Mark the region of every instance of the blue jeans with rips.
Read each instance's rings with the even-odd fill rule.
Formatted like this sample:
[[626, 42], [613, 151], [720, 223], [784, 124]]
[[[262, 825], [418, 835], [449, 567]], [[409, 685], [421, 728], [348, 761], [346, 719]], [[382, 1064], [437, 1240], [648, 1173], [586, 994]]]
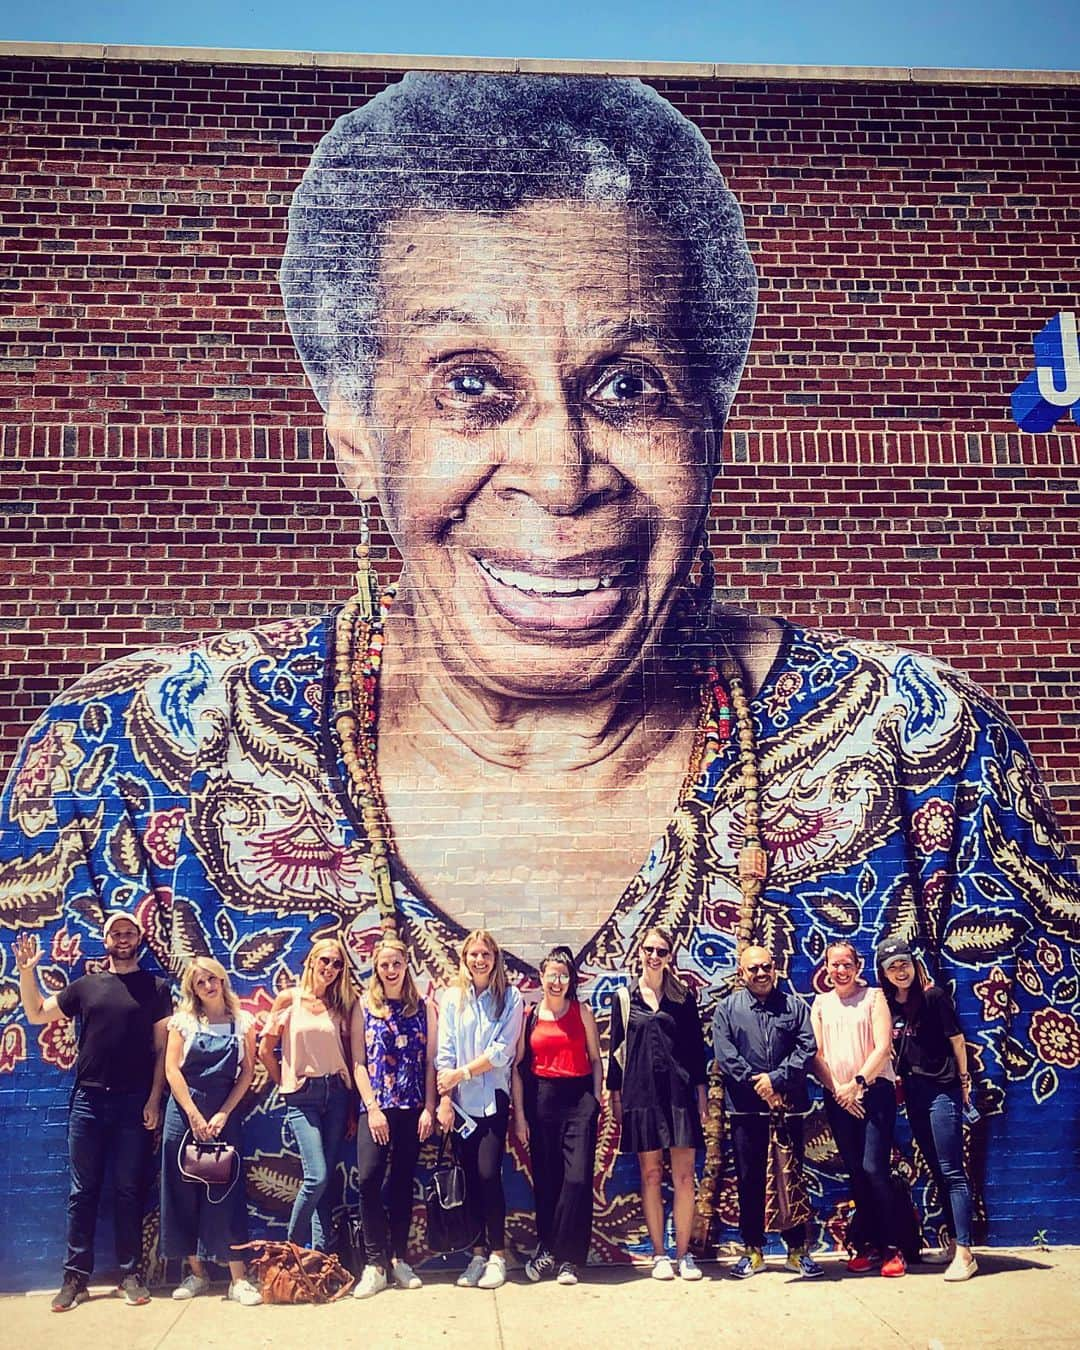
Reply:
[[297, 1092], [284, 1094], [287, 1109], [286, 1119], [292, 1131], [302, 1164], [303, 1181], [293, 1206], [288, 1228], [288, 1240], [325, 1252], [332, 1238], [332, 1198], [328, 1184], [338, 1161], [346, 1129], [350, 1092], [339, 1074], [323, 1077], [308, 1078]]

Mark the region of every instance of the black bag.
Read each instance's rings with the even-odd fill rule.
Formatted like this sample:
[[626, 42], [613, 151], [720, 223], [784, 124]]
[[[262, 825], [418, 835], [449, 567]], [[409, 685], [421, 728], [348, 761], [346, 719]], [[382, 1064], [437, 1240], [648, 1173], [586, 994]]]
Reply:
[[[479, 1234], [478, 1226], [471, 1216], [467, 1202], [464, 1169], [457, 1160], [451, 1132], [442, 1137], [437, 1159], [424, 1190], [427, 1216], [427, 1246], [434, 1253], [453, 1253], [473, 1246]], [[450, 1142], [450, 1159], [443, 1158]]]
[[[909, 1264], [918, 1263], [922, 1248], [922, 1234], [921, 1221], [911, 1196], [909, 1185], [902, 1176], [894, 1172], [890, 1178], [894, 1230], [898, 1239], [899, 1249]], [[848, 1223], [845, 1236], [845, 1244], [852, 1253], [864, 1250], [872, 1245], [869, 1232], [857, 1208]]]
[[360, 1277], [366, 1264], [365, 1249], [362, 1224], [358, 1211], [344, 1207], [340, 1212], [337, 1221], [335, 1240], [332, 1250], [337, 1256], [342, 1266], [356, 1279]]

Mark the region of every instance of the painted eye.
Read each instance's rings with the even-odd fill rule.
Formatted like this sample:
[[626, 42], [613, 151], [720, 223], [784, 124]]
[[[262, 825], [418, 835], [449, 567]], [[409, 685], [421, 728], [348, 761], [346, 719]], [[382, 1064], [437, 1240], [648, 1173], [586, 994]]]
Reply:
[[467, 361], [460, 364], [443, 367], [434, 391], [436, 408], [446, 416], [460, 420], [464, 430], [481, 430], [504, 422], [512, 413], [515, 406], [515, 395], [496, 365]]
[[465, 371], [454, 375], [448, 382], [449, 388], [460, 395], [468, 397], [479, 397], [485, 393], [487, 386], [486, 380], [478, 373], [471, 371]]
[[662, 376], [646, 363], [636, 362], [605, 366], [587, 390], [587, 399], [602, 416], [626, 417], [647, 412], [654, 415], [662, 411], [667, 397], [667, 387]]

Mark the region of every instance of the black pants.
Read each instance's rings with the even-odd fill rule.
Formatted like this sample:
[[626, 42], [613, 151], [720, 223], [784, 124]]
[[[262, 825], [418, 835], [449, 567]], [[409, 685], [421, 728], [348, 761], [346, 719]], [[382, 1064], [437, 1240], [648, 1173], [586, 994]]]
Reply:
[[598, 1103], [592, 1091], [592, 1077], [564, 1079], [535, 1078], [535, 1094], [530, 1094], [528, 1117], [538, 1244], [553, 1255], [556, 1263], [586, 1264], [592, 1228], [594, 1163], [597, 1131]]
[[[759, 1248], [764, 1246], [767, 1163], [770, 1121], [767, 1114], [734, 1114], [729, 1116], [730, 1132], [737, 1181], [740, 1233], [745, 1246]], [[803, 1119], [799, 1116], [787, 1115], [786, 1120], [794, 1155], [801, 1169], [804, 1158], [804, 1142]], [[800, 1224], [783, 1232], [781, 1236], [789, 1249], [801, 1248], [805, 1243], [805, 1225]]]
[[[413, 1185], [420, 1146], [417, 1133], [420, 1108], [389, 1108], [385, 1112], [389, 1127], [389, 1143], [380, 1146], [372, 1137], [366, 1111], [360, 1114], [357, 1125], [357, 1179], [366, 1262], [389, 1271], [391, 1258], [406, 1259], [412, 1213]], [[389, 1172], [384, 1205], [383, 1189], [389, 1160]]]
[[478, 1230], [477, 1245], [492, 1251], [502, 1251], [505, 1246], [505, 1223], [506, 1207], [502, 1181], [502, 1170], [510, 1102], [507, 1093], [496, 1091], [496, 1110], [493, 1115], [476, 1117], [476, 1127], [468, 1138], [459, 1138], [459, 1156], [466, 1175], [467, 1201]]
[[897, 1230], [891, 1181], [891, 1156], [896, 1114], [895, 1086], [891, 1081], [880, 1077], [870, 1085], [863, 1097], [864, 1118], [859, 1119], [844, 1109], [827, 1090], [824, 1094], [825, 1111], [841, 1160], [851, 1179], [852, 1196], [866, 1231], [871, 1234], [874, 1246], [882, 1253], [898, 1246]]

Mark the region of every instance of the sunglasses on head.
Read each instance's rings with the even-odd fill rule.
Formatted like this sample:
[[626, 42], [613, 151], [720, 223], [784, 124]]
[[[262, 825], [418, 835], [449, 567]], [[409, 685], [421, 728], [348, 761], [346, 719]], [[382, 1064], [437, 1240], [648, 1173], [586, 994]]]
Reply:
[[666, 947], [659, 947], [652, 945], [645, 945], [642, 950], [645, 954], [660, 958], [664, 957], [670, 954], [670, 948]]

